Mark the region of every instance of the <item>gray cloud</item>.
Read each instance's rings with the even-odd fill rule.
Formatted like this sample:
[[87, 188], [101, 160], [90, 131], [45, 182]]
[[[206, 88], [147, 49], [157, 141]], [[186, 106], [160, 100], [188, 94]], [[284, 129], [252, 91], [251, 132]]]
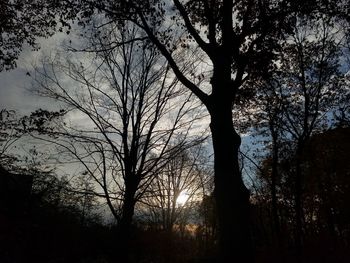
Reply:
[[10, 109], [15, 110], [20, 114], [27, 114], [39, 108], [52, 109], [58, 108], [58, 105], [53, 100], [49, 100], [46, 98], [42, 98], [37, 96], [30, 91], [32, 82], [32, 79], [30, 75], [32, 70], [32, 65], [36, 63], [43, 55], [51, 52], [59, 47], [62, 42], [68, 37], [64, 34], [59, 34], [47, 39], [39, 39], [41, 48], [38, 52], [33, 50], [28, 46], [24, 46], [22, 53], [17, 62], [17, 68], [13, 70], [0, 72], [0, 109]]

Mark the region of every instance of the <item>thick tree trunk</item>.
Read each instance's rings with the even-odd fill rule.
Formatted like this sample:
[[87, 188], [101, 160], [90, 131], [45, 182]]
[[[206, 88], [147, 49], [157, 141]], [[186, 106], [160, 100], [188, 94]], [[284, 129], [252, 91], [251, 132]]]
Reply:
[[240, 137], [235, 131], [232, 120], [232, 99], [223, 96], [212, 100], [211, 108], [209, 109], [211, 116], [211, 128], [214, 152], [215, 188], [214, 192], [216, 201], [219, 230], [219, 236], [220, 254], [221, 262], [253, 262], [253, 249], [250, 231], [249, 208], [249, 192], [243, 183], [239, 167], [238, 156], [238, 152], [241, 141]]

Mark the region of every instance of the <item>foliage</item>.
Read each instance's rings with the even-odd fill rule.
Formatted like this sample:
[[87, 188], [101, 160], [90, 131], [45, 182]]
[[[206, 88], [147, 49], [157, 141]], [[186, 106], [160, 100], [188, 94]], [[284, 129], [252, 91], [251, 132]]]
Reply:
[[65, 20], [61, 19], [58, 21], [57, 13], [60, 9], [62, 4], [58, 3], [58, 1], [28, 0], [5, 0], [0, 2], [0, 31], [1, 35], [0, 40], [0, 71], [12, 69], [16, 67], [16, 62], [25, 44], [29, 45], [32, 49], [37, 50], [40, 46], [36, 38], [52, 36], [57, 30], [62, 31], [65, 29], [68, 34], [69, 32], [70, 26]]

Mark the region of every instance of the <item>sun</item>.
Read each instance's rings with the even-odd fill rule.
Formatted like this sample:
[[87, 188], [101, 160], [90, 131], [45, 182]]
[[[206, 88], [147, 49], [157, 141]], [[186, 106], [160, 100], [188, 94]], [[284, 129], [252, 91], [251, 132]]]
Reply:
[[189, 195], [184, 189], [179, 195], [176, 200], [176, 204], [180, 206], [183, 206], [185, 204], [189, 197]]

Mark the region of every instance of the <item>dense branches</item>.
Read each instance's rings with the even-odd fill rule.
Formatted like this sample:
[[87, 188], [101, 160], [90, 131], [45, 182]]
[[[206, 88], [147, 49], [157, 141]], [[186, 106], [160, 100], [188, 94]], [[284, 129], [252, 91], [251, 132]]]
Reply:
[[[68, 123], [69, 118], [53, 129], [47, 128], [39, 131], [50, 136], [43, 140], [55, 143], [60, 151], [59, 161], [77, 163], [81, 174], [93, 180], [96, 185], [92, 191], [96, 195], [104, 198], [108, 206], [118, 223], [121, 251], [127, 256], [127, 246], [135, 205], [143, 196], [157, 175], [174, 156], [188, 146], [189, 133], [193, 120], [201, 117], [201, 113], [191, 98], [172, 77], [166, 62], [159, 58], [158, 52], [147, 41], [138, 41], [144, 37], [138, 29], [130, 25], [117, 30], [111, 24], [112, 31], [107, 28], [99, 31], [92, 31], [89, 46], [82, 54], [92, 54], [95, 62], [87, 65], [79, 55], [80, 62], [54, 60], [45, 62], [42, 69], [36, 70], [37, 91], [43, 96], [50, 97], [62, 102], [68, 107], [67, 115], [82, 119], [83, 123]], [[123, 43], [117, 47], [113, 45], [117, 42]], [[191, 138], [193, 145], [196, 138]]]

